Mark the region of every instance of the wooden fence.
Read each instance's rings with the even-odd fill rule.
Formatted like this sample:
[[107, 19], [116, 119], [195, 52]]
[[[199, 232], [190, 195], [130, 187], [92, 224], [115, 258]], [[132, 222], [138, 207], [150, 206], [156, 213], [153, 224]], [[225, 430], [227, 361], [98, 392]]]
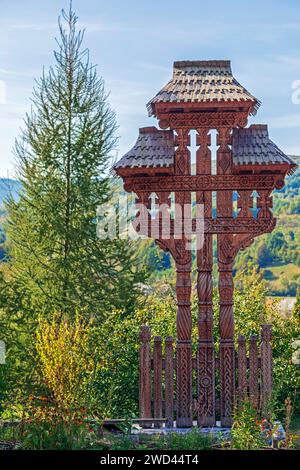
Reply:
[[[173, 337], [167, 337], [163, 343], [162, 338], [157, 336], [152, 339], [150, 330], [148, 326], [142, 326], [140, 337], [141, 343], [139, 356], [140, 364], [140, 392], [139, 396], [140, 418], [145, 420], [145, 427], [151, 427], [153, 422], [160, 426], [165, 422], [167, 427], [173, 427], [176, 409], [176, 357]], [[234, 401], [238, 403], [248, 398], [255, 408], [262, 409], [267, 406], [272, 391], [272, 362], [271, 325], [263, 325], [261, 330], [260, 341], [257, 335], [251, 335], [248, 346], [245, 336], [239, 335], [238, 344], [235, 354], [235, 374], [236, 380]], [[199, 405], [197, 395], [200, 386], [197, 382], [197, 358], [193, 357], [192, 363], [193, 371], [193, 416], [199, 412]], [[215, 356], [215, 382], [216, 386], [215, 401], [216, 416], [220, 413], [220, 401], [218, 394], [219, 357]]]

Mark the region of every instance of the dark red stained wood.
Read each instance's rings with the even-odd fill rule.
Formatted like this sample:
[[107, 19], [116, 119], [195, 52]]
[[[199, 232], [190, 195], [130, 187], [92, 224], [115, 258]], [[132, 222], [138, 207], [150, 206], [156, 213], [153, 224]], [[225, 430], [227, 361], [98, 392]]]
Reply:
[[238, 395], [239, 401], [240, 403], [244, 401], [247, 397], [247, 368], [246, 345], [246, 340], [244, 336], [240, 335], [239, 334], [238, 341]]
[[154, 389], [154, 418], [162, 418], [162, 341], [161, 337], [156, 336], [154, 339], [153, 362], [154, 374], [153, 391]]
[[271, 344], [272, 334], [272, 330], [271, 325], [265, 325], [262, 325], [261, 336], [261, 344], [260, 348], [261, 356], [261, 407], [264, 413], [268, 415], [269, 409], [269, 403], [271, 398], [272, 386], [272, 348]]
[[[238, 392], [240, 400], [247, 396], [246, 352], [244, 339], [240, 338], [237, 359], [234, 347], [233, 280], [232, 270], [238, 251], [247, 248], [258, 235], [273, 231], [276, 221], [272, 214], [272, 190], [283, 188], [285, 175], [294, 168], [294, 164], [270, 165], [264, 164], [242, 165], [232, 152], [232, 146], [235, 142], [231, 135], [246, 126], [248, 117], [257, 107], [258, 101], [250, 99], [220, 100], [208, 96], [205, 100], [186, 96], [186, 100], [168, 102], [154, 99], [150, 104], [150, 110], [158, 118], [160, 128], [174, 132], [174, 163], [172, 148], [168, 155], [168, 164], [166, 168], [159, 167], [123, 168], [115, 170], [123, 177], [125, 190], [137, 194], [137, 202], [146, 205], [140, 211], [135, 226], [139, 233], [153, 238], [160, 248], [170, 253], [176, 264], [177, 329], [176, 358], [172, 359], [171, 343], [167, 341], [166, 356], [164, 362], [161, 357], [161, 340], [154, 341], [154, 417], [162, 417], [162, 366], [165, 370], [166, 394], [165, 401], [167, 422], [171, 424], [174, 404], [171, 398], [173, 387], [173, 366], [176, 374], [176, 410], [177, 426], [190, 427], [192, 423], [192, 369], [196, 366], [197, 376], [197, 412], [199, 425], [214, 425], [216, 401], [215, 393], [215, 369], [220, 368], [220, 398], [221, 422], [223, 426], [230, 426], [235, 398], [235, 370], [238, 366]], [[176, 237], [176, 226], [180, 225], [177, 213], [170, 223], [171, 230], [169, 234], [164, 230], [162, 214], [152, 221], [149, 209], [149, 195], [154, 192], [157, 196], [157, 203], [168, 206], [169, 194], [175, 192], [175, 202], [182, 208], [191, 202], [191, 194], [195, 191], [197, 202], [204, 205], [204, 246], [197, 249], [198, 338], [197, 359], [192, 358], [191, 275], [192, 261], [191, 252], [186, 246], [187, 239]], [[151, 417], [150, 348], [149, 340], [143, 339], [140, 353], [140, 412], [142, 418]], [[261, 401], [265, 408], [269, 399], [272, 386], [272, 355], [269, 326], [264, 326], [262, 332], [261, 355]], [[214, 350], [212, 302], [212, 234], [217, 234], [220, 351], [218, 359], [214, 358]], [[252, 402], [257, 406], [258, 400], [258, 372], [259, 362], [256, 339], [251, 338], [249, 364], [249, 391]], [[217, 130], [217, 174], [213, 176], [212, 171], [209, 133], [211, 129]], [[191, 175], [190, 130], [196, 130], [196, 175]], [[257, 205], [259, 209], [258, 218], [252, 218], [253, 190], [258, 192]], [[238, 192], [238, 215], [234, 219], [232, 196], [234, 190]], [[217, 192], [217, 217], [212, 219], [212, 192]], [[194, 229], [198, 223], [189, 211], [184, 216]], [[150, 220], [155, 228], [154, 234], [148, 231]], [[180, 84], [180, 93], [188, 92]], [[177, 84], [178, 75], [176, 71], [174, 78]], [[154, 156], [156, 160], [160, 158], [160, 153]], [[167, 155], [161, 155], [162, 163]]]
[[173, 337], [167, 337], [165, 341], [165, 407], [166, 425], [169, 427], [173, 427], [174, 417], [174, 362], [173, 355], [174, 357], [173, 341]]
[[253, 174], [249, 175], [237, 174], [215, 175], [189, 175], [180, 174], [176, 175], [148, 176], [132, 177], [130, 169], [126, 169], [127, 176], [124, 176], [125, 180], [125, 189], [129, 191], [139, 192], [140, 191], [181, 191], [185, 192], [196, 191], [201, 191], [248, 190], [281, 189], [284, 184], [283, 182], [284, 174]]
[[257, 343], [258, 341], [258, 335], [253, 335], [250, 337], [249, 356], [249, 394], [252, 405], [256, 408], [258, 407], [259, 391], [259, 370], [258, 347]]
[[[197, 418], [198, 426], [215, 426], [215, 364], [213, 334], [212, 276], [213, 258], [213, 244], [212, 235], [205, 230], [203, 246], [197, 250], [197, 269], [198, 273], [197, 280], [198, 308], [198, 340], [197, 363]], [[196, 141], [199, 146], [196, 156], [196, 169], [197, 175], [205, 174], [210, 176], [212, 167], [211, 160], [211, 152], [209, 146], [211, 143], [211, 137], [208, 133], [210, 129], [204, 128], [197, 129]], [[196, 191], [196, 203], [204, 205], [204, 216], [208, 218], [212, 217], [212, 195], [211, 191]]]
[[140, 417], [148, 419], [152, 418], [151, 409], [151, 358], [150, 341], [151, 335], [150, 330], [148, 326], [141, 326], [140, 339], [141, 343], [139, 355], [140, 382], [139, 387], [139, 399]]

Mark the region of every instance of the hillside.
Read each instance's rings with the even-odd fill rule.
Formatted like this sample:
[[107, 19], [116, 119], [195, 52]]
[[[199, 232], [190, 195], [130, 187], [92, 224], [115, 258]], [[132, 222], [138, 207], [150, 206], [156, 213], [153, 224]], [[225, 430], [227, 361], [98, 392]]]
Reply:
[[[277, 226], [272, 233], [259, 237], [246, 251], [239, 254], [235, 266], [237, 271], [248, 262], [253, 262], [259, 266], [267, 283], [270, 295], [275, 296], [295, 296], [300, 286], [300, 191], [300, 169], [295, 174], [286, 178], [286, 184], [283, 189], [274, 192], [273, 203], [273, 210], [277, 218]], [[141, 255], [153, 272], [153, 277], [170, 276], [171, 261], [168, 254], [161, 252], [152, 241], [145, 240], [140, 244]], [[10, 179], [0, 179], [0, 202], [1, 218], [5, 216], [3, 209], [3, 203], [9, 194], [16, 198], [20, 190], [21, 185], [18, 181]], [[300, 157], [294, 156], [292, 158], [300, 165]], [[116, 186], [122, 191], [121, 181]]]

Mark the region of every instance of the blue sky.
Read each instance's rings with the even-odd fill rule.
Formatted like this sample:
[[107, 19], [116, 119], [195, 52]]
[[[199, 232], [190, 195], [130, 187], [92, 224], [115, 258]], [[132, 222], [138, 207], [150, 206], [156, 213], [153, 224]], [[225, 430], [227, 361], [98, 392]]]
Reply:
[[[234, 75], [249, 91], [263, 102], [257, 116], [249, 122], [269, 123], [271, 138], [287, 153], [300, 155], [300, 105], [292, 102], [292, 83], [300, 78], [300, 10], [299, 0], [253, 0], [249, 2], [236, 1], [168, 0], [74, 0], [73, 4], [79, 17], [80, 26], [86, 27], [85, 45], [90, 48], [92, 61], [98, 64], [99, 73], [104, 77], [111, 104], [117, 113], [119, 141], [119, 155], [125, 153], [135, 141], [139, 127], [155, 124], [155, 119], [148, 119], [145, 104], [171, 78], [173, 60], [222, 59], [231, 59]], [[62, 7], [68, 8], [68, 0], [0, 0], [0, 177], [13, 176], [14, 158], [11, 153], [14, 139], [18, 134], [25, 112], [29, 110], [34, 79], [40, 76], [44, 64], [46, 68], [53, 62], [54, 39], [57, 34], [57, 17]]]

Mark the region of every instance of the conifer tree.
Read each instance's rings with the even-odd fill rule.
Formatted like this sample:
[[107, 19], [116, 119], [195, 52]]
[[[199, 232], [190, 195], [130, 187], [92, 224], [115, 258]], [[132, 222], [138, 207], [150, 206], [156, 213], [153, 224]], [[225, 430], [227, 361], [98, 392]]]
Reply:
[[10, 200], [7, 205], [8, 221], [6, 228], [7, 238], [6, 248], [8, 255], [7, 262], [2, 264], [1, 305], [5, 312], [34, 316], [38, 313], [49, 315], [56, 311], [73, 316], [76, 311], [101, 320], [113, 308], [130, 309], [135, 303], [137, 282], [142, 280], [132, 249], [126, 240], [100, 240], [96, 233], [96, 218], [97, 206], [108, 202], [112, 196], [108, 177], [109, 157], [116, 144], [116, 124], [115, 115], [109, 105], [102, 78], [98, 77], [96, 68], [90, 62], [89, 51], [83, 48], [84, 31], [77, 31], [77, 18], [70, 5], [70, 11], [62, 13], [59, 22], [58, 48], [54, 53], [55, 63], [35, 84], [31, 113], [26, 116], [24, 129], [16, 142], [17, 172], [22, 185], [22, 189], [19, 201]]

